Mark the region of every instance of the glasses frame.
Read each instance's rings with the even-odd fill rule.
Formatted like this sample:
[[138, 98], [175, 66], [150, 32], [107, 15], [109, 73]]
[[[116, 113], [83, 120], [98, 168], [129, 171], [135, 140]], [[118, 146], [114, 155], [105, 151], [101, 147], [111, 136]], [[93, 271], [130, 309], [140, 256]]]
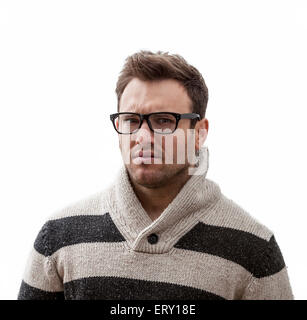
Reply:
[[[193, 113], [186, 113], [182, 114], [171, 112], [156, 112], [145, 114], [136, 113], [132, 112], [122, 112], [118, 113], [115, 113], [110, 115], [110, 119], [113, 124], [113, 126], [117, 133], [122, 134], [133, 134], [137, 132], [141, 127], [145, 118], [146, 122], [147, 121], [148, 126], [152, 132], [160, 134], [170, 134], [174, 133], [178, 126], [179, 121], [182, 119], [192, 119], [190, 120], [197, 119], [198, 122], [201, 118], [199, 114]], [[173, 115], [176, 119], [176, 124], [175, 128], [172, 132], [168, 132], [166, 133], [154, 131], [149, 120], [149, 116], [153, 114], [168, 114]], [[131, 114], [138, 115], [140, 118], [140, 124], [138, 128], [132, 132], [130, 133], [123, 133], [118, 131], [116, 127], [114, 119], [115, 120], [119, 115], [123, 115], [121, 114]]]

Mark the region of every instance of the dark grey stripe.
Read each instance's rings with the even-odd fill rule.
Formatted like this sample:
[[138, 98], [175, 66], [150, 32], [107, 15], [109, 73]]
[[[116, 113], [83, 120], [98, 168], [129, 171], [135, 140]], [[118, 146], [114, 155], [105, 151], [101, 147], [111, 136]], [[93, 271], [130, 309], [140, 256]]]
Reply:
[[49, 292], [35, 288], [27, 284], [26, 282], [22, 281], [17, 299], [20, 300], [64, 300], [64, 292]]
[[285, 263], [280, 249], [275, 240], [274, 235], [271, 238], [269, 242], [250, 233], [230, 228], [216, 226], [212, 226], [199, 222], [173, 246], [173, 247], [184, 249], [197, 251], [214, 255], [230, 260], [242, 266], [256, 277], [258, 278], [268, 276], [280, 271], [285, 265]]
[[86, 215], [67, 217], [54, 220], [50, 220], [46, 222], [40, 231], [34, 243], [34, 248], [40, 253], [46, 256], [52, 255], [56, 251], [62, 247], [85, 242], [117, 242], [126, 241], [115, 225], [108, 213], [100, 215]]
[[195, 288], [175, 284], [160, 282], [114, 277], [90, 277], [71, 281], [64, 284], [65, 299], [70, 300], [225, 300], [224, 298], [209, 292]]

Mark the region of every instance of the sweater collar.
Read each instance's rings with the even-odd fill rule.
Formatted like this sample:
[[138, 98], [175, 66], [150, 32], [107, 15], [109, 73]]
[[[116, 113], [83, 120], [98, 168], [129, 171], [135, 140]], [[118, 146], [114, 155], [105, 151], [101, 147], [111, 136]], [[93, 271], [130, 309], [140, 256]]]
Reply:
[[[209, 162], [209, 153], [207, 147], [201, 147], [199, 155], [199, 167], [191, 169], [194, 171], [190, 178], [184, 185], [173, 200], [156, 220], [152, 221], [142, 206], [134, 191], [129, 179], [127, 170], [124, 166], [120, 169], [107, 197], [107, 204], [109, 212], [114, 222], [127, 241], [128, 246], [131, 250], [151, 253], [161, 253], [168, 252], [179, 239], [183, 235], [193, 227], [198, 222], [200, 217], [207, 214], [211, 207], [217, 202], [221, 195], [220, 187], [212, 181], [206, 178]], [[149, 243], [147, 237], [154, 232], [158, 237], [158, 242], [154, 245]]]

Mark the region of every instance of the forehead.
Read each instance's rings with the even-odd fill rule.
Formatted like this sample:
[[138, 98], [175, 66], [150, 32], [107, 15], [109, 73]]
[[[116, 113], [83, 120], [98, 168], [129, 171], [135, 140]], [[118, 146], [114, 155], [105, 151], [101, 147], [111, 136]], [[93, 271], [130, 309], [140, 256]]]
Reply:
[[180, 82], [173, 79], [167, 79], [151, 81], [143, 81], [137, 78], [133, 78], [126, 87], [122, 95], [120, 102], [120, 112], [128, 111], [131, 112], [145, 113], [165, 111], [181, 113], [187, 113], [191, 111], [192, 102], [187, 93], [185, 88]]

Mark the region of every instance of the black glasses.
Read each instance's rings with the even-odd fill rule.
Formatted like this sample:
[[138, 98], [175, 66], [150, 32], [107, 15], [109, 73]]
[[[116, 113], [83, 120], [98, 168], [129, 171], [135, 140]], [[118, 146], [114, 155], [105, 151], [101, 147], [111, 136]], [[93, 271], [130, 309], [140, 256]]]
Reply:
[[130, 134], [134, 133], [141, 128], [144, 119], [146, 120], [151, 131], [155, 133], [164, 134], [171, 134], [177, 129], [178, 123], [181, 119], [195, 119], [200, 120], [200, 115], [195, 113], [188, 113], [182, 114], [170, 112], [157, 112], [145, 114], [142, 114], [130, 112], [122, 112], [109, 115], [112, 122], [115, 130], [120, 134]]

